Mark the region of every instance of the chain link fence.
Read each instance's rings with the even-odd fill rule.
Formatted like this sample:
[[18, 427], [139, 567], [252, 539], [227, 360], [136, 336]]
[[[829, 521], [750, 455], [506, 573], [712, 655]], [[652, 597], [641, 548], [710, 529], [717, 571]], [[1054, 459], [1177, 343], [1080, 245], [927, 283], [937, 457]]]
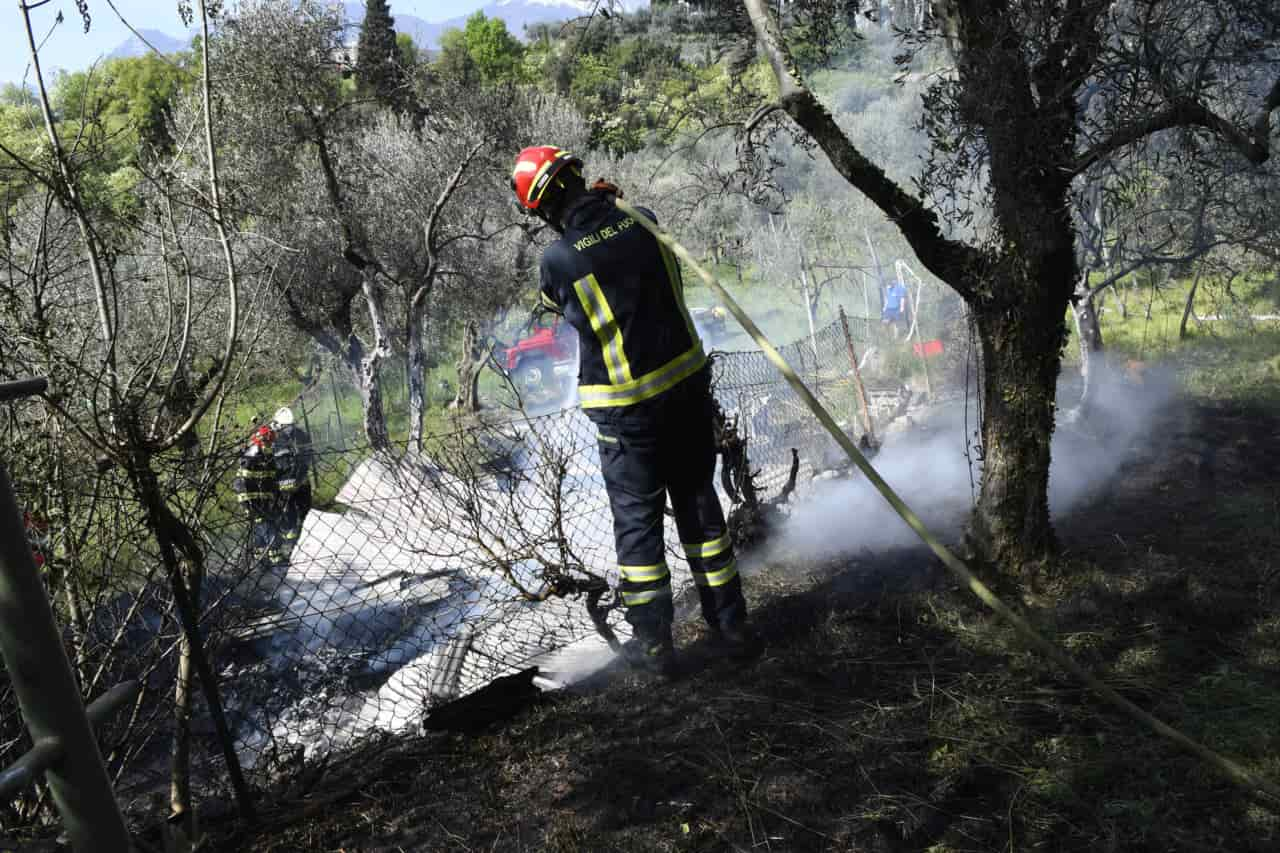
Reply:
[[[577, 407], [532, 417], [499, 408], [455, 422], [412, 448], [404, 442], [377, 454], [362, 443], [352, 391], [336, 373], [312, 384], [293, 406], [313, 440], [310, 474], [314, 505], [283, 557], [257, 556], [249, 524], [230, 491], [240, 448], [162, 459], [161, 478], [177, 512], [198, 528], [204, 560], [199, 583], [202, 623], [238, 757], [252, 783], [263, 788], [371, 733], [413, 731], [431, 709], [533, 666], [550, 682], [564, 682], [610, 658], [605, 635], [627, 633], [612, 592], [617, 579], [610, 509], [599, 470], [595, 427]], [[153, 810], [167, 793], [170, 753], [179, 730], [173, 696], [179, 668], [180, 632], [157, 551], [119, 471], [57, 484], [61, 508], [49, 507], [49, 488], [30, 495], [61, 523], [57, 538], [38, 542], [86, 697], [128, 677], [142, 680], [145, 689], [133, 708], [99, 734], [124, 805]], [[745, 441], [747, 469], [762, 499], [805, 488], [815, 474], [839, 464], [838, 449], [760, 352], [715, 352], [712, 383], [728, 432]], [[848, 340], [837, 322], [781, 349], [783, 354], [854, 436], [862, 432], [850, 356], [860, 357], [877, 426], [903, 412], [911, 392], [865, 349], [885, 348], [879, 322], [855, 317]], [[226, 799], [225, 771], [207, 710], [198, 696], [191, 704], [193, 787], [202, 797]], [[29, 747], [8, 684], [0, 671], [0, 767]], [[48, 821], [47, 803], [33, 790], [27, 799], [0, 806], [4, 828]], [[672, 519], [668, 518], [669, 561], [678, 602], [691, 584]], [[745, 497], [728, 474], [718, 478], [727, 510]], [[77, 573], [74, 587], [57, 573]]]

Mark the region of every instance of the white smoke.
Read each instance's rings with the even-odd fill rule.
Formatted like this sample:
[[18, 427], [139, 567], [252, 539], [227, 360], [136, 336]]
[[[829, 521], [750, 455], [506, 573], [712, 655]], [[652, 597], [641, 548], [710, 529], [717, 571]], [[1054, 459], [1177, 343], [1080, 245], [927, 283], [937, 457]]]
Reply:
[[[1070, 412], [1080, 392], [1073, 379], [1063, 382], [1059, 390], [1059, 420], [1053, 443], [1049, 490], [1051, 515], [1061, 520], [1124, 474], [1125, 463], [1133, 459], [1136, 444], [1161, 440], [1154, 427], [1165, 420], [1179, 397], [1169, 372], [1154, 368], [1145, 371], [1140, 379], [1123, 371], [1112, 371], [1100, 365], [1095, 368], [1095, 390], [1089, 413], [1081, 418]], [[912, 428], [892, 432], [871, 464], [925, 523], [945, 538], [956, 539], [980, 487], [981, 470], [975, 446], [978, 423], [976, 408], [971, 400], [966, 424], [964, 404], [913, 414], [922, 420]], [[794, 565], [917, 543], [919, 539], [864, 477], [821, 482], [793, 504], [789, 518], [762, 560]]]

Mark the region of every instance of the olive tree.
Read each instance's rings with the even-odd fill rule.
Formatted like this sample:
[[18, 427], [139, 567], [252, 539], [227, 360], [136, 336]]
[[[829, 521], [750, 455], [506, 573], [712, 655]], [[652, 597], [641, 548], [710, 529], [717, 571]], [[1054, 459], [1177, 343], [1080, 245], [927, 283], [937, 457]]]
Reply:
[[[378, 375], [392, 350], [407, 353], [410, 396], [410, 439], [422, 439], [426, 402], [425, 371], [429, 353], [446, 345], [429, 333], [442, 326], [430, 320], [457, 297], [469, 302], [477, 288], [500, 302], [514, 297], [512, 274], [491, 274], [488, 281], [478, 281], [480, 271], [519, 268], [520, 242], [507, 236], [526, 233], [506, 185], [512, 154], [566, 111], [562, 103], [511, 83], [465, 90], [426, 72], [417, 83], [413, 122], [376, 103], [343, 93], [342, 25], [338, 10], [311, 3], [259, 0], [243, 5], [215, 39], [215, 63], [226, 69], [219, 91], [233, 141], [239, 204], [258, 218], [280, 257], [278, 281], [290, 322], [347, 365], [363, 398], [365, 433], [372, 447], [386, 450], [390, 444]], [[569, 137], [581, 120], [564, 123]], [[447, 283], [469, 278], [470, 288]]]
[[[1163, 134], [1230, 154], [1234, 169], [1268, 170], [1274, 131], [1270, 117], [1280, 103], [1280, 22], [1274, 4], [1255, 0], [1116, 2], [1109, 0], [943, 0], [921, 30], [910, 33], [904, 54], [922, 61], [934, 48], [944, 48], [923, 103], [932, 152], [911, 188], [890, 176], [847, 135], [806, 83], [787, 37], [797, 23], [811, 39], [821, 11], [855, 12], [858, 3], [796, 3], [780, 21], [765, 0], [744, 0], [738, 19], [758, 40], [779, 84], [779, 97], [744, 124], [749, 135], [784, 115], [809, 135], [847, 182], [889, 215], [922, 264], [967, 301], [977, 327], [983, 364], [982, 485], [969, 530], [977, 552], [1014, 576], [1038, 564], [1056, 546], [1047, 499], [1051, 443], [1067, 311], [1078, 287], [1077, 228], [1071, 213], [1072, 186], [1093, 168]], [[974, 208], [990, 211], [991, 229], [979, 238], [964, 238], [957, 227]]]

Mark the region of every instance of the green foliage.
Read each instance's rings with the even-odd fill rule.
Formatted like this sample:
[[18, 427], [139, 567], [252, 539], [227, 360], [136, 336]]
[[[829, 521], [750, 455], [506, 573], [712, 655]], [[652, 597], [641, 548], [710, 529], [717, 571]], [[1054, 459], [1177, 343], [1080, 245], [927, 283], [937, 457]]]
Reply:
[[718, 121], [733, 112], [735, 102], [748, 92], [761, 92], [758, 76], [750, 71], [735, 76], [707, 50], [702, 50], [700, 58], [679, 38], [669, 38], [655, 31], [624, 34], [625, 25], [595, 25], [585, 33], [576, 33], [556, 42], [545, 29], [531, 47], [527, 62], [532, 74], [569, 98], [591, 127], [591, 146], [618, 155], [640, 151], [652, 142], [668, 143], [679, 135]]
[[837, 55], [843, 52], [855, 54], [859, 46], [857, 31], [849, 17], [835, 16], [811, 16], [809, 20], [797, 24], [787, 30], [787, 40], [792, 56], [800, 70], [806, 73], [828, 66]]
[[[133, 192], [141, 176], [138, 166], [144, 160], [172, 149], [168, 116], [175, 99], [196, 81], [192, 54], [181, 53], [166, 59], [153, 54], [110, 60], [90, 70], [57, 75], [51, 87], [50, 100], [60, 136], [80, 174], [82, 191], [90, 205], [123, 217], [138, 212]], [[46, 132], [34, 94], [10, 83], [0, 94], [0, 143], [29, 166], [46, 173], [52, 169]], [[0, 195], [10, 206], [34, 181], [23, 165], [0, 153]]]
[[406, 33], [396, 33], [396, 42], [401, 66], [407, 71], [414, 69], [420, 62], [420, 51], [410, 35]]
[[109, 60], [99, 68], [78, 72], [60, 74], [55, 81], [51, 95], [52, 107], [61, 122], [83, 121], [95, 116], [107, 121], [119, 119], [119, 126], [128, 128], [136, 144], [166, 152], [172, 145], [167, 126], [167, 115], [175, 97], [195, 80], [190, 54], [181, 54], [171, 59], [150, 54]]
[[138, 58], [112, 60], [109, 71], [113, 81], [114, 107], [123, 115], [127, 117], [142, 144], [152, 146], [161, 151], [168, 151], [172, 145], [167, 126], [168, 113], [175, 97], [186, 87], [195, 83], [190, 71], [150, 53]]
[[403, 51], [394, 29], [394, 20], [391, 15], [386, 0], [367, 0], [365, 16], [361, 26], [357, 49], [356, 77], [360, 91], [375, 98], [383, 104], [395, 108], [401, 103], [405, 78], [404, 69], [402, 65]]
[[468, 18], [464, 29], [449, 29], [441, 36], [441, 50], [436, 65], [438, 71], [448, 79], [467, 85], [483, 84], [488, 85], [528, 81], [524, 63], [525, 47], [507, 30], [505, 22], [500, 19], [486, 17], [483, 12], [478, 11]]
[[[47, 148], [40, 112], [29, 93], [12, 84], [7, 84], [0, 94], [0, 144], [27, 162], [40, 161]], [[0, 153], [0, 204], [10, 205], [30, 184], [32, 179], [28, 172], [4, 153]]]
[[[1240, 278], [1230, 284], [1209, 276], [1202, 277], [1193, 306], [1196, 319], [1189, 319], [1187, 338], [1179, 339], [1179, 328], [1191, 279], [1181, 279], [1159, 284], [1146, 274], [1140, 274], [1136, 285], [1108, 293], [1102, 304], [1101, 324], [1106, 351], [1112, 363], [1167, 361], [1177, 370], [1186, 389], [1199, 396], [1215, 399], [1248, 399], [1280, 408], [1280, 321], [1256, 319], [1280, 314], [1280, 298], [1274, 278], [1261, 275]], [[1079, 364], [1079, 352], [1074, 339], [1064, 353], [1068, 371]], [[1071, 335], [1076, 331], [1068, 316]], [[1121, 311], [1122, 298], [1127, 308]]]

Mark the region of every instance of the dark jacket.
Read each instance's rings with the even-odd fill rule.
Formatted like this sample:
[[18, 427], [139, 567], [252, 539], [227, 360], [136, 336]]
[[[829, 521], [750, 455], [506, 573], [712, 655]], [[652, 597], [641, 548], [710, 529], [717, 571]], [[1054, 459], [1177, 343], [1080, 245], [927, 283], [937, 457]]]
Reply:
[[273, 449], [278, 477], [278, 487], [281, 494], [288, 496], [304, 488], [309, 488], [308, 481], [311, 457], [311, 441], [306, 431], [295, 425], [287, 425], [280, 428]]
[[[586, 411], [634, 406], [653, 399], [699, 372], [707, 360], [686, 306], [678, 261], [649, 232], [615, 207], [605, 194], [590, 192], [576, 202], [565, 215], [565, 234], [545, 251], [541, 264], [541, 299], [544, 306], [562, 314], [580, 335], [579, 399]], [[652, 212], [642, 212], [656, 223]]]
[[278, 512], [277, 501], [278, 493], [277, 470], [272, 451], [256, 444], [252, 444], [242, 455], [233, 485], [238, 502], [244, 505], [253, 519], [258, 520]]

